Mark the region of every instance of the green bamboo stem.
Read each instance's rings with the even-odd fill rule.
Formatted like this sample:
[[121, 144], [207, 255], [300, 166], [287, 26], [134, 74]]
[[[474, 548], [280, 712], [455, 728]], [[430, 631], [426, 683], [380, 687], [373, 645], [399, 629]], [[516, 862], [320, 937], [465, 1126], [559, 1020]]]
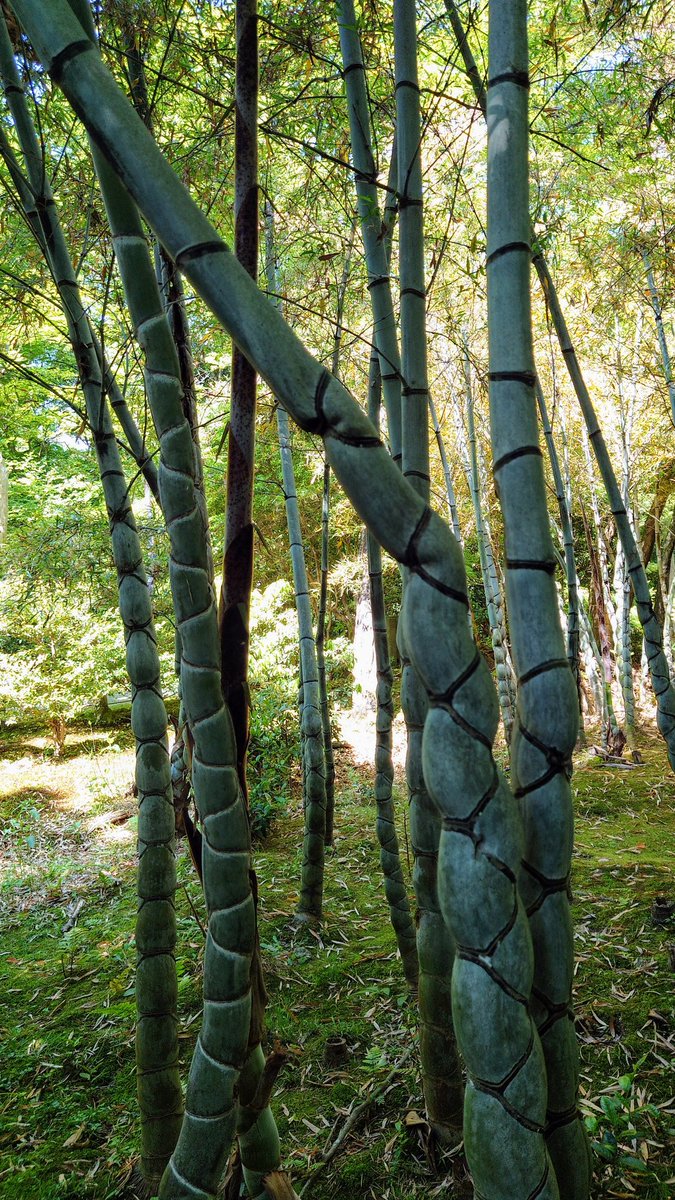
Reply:
[[[329, 460], [354, 504], [384, 548], [410, 571], [404, 615], [408, 645], [431, 701], [424, 738], [425, 774], [430, 793], [442, 814], [440, 889], [443, 912], [460, 947], [452, 976], [458, 1039], [479, 1104], [467, 1108], [468, 1142], [478, 1136], [485, 1145], [485, 1170], [500, 1177], [496, 1196], [528, 1194], [527, 1177], [533, 1157], [539, 1161], [539, 1093], [545, 1090], [544, 1071], [527, 1005], [530, 983], [531, 942], [515, 882], [522, 848], [518, 809], [490, 753], [498, 721], [498, 705], [487, 667], [476, 651], [467, 626], [466, 582], [461, 553], [447, 527], [404, 480], [356, 402], [305, 349], [281, 316], [263, 297], [180, 184], [99, 59], [82, 42], [81, 33], [62, 0], [52, 0], [48, 21], [38, 0], [12, 0], [44, 64], [111, 158], [152, 226], [190, 280], [302, 427], [323, 434]], [[513, 1147], [506, 1135], [513, 1111], [524, 1115], [519, 1146]], [[523, 1069], [512, 1074], [523, 1058]]]
[[652, 309], [654, 314], [665, 380], [668, 388], [671, 410], [671, 420], [675, 426], [675, 383], [673, 379], [671, 361], [665, 331], [659, 297], [647, 248], [642, 245], [641, 252], [644, 268], [647, 278]]
[[460, 546], [462, 545], [462, 538], [458, 515], [457, 502], [448, 459], [437, 413], [433, 398], [429, 392], [428, 398], [431, 421], [438, 448], [445, 484], [450, 526]]
[[635, 596], [637, 612], [643, 629], [648, 663], [657, 706], [657, 725], [666, 745], [670, 763], [675, 769], [675, 693], [669, 677], [667, 662], [664, 654], [662, 628], [655, 614], [644, 568], [606, 445], [589, 393], [582, 375], [565, 320], [546, 265], [541, 254], [536, 252], [533, 261], [546, 297], [565, 361], [583, 414], [626, 558]]
[[[632, 588], [625, 555], [619, 538], [614, 567], [614, 582], [616, 617], [615, 642], [618, 648], [618, 666], [628, 745], [633, 754], [636, 750], [635, 735], [635, 708], [633, 682], [630, 628], [630, 614], [632, 598]], [[634, 535], [635, 527], [630, 504], [631, 473], [630, 462], [640, 344], [642, 332], [640, 317], [637, 324], [635, 339], [632, 384], [629, 399], [624, 395], [620, 322], [615, 314], [617, 377], [620, 423], [620, 444], [622, 461], [621, 488], [622, 497]]]
[[101, 364], [47, 178], [39, 141], [31, 121], [15, 67], [4, 19], [0, 18], [0, 69], [11, 105], [31, 190], [20, 189], [30, 225], [35, 229], [59, 291], [80, 376], [104, 490], [118, 580], [120, 613], [124, 624], [127, 666], [132, 689], [132, 725], [136, 738], [136, 781], [139, 799], [138, 832], [138, 889], [136, 999], [138, 1016], [136, 1039], [137, 1080], [141, 1122], [143, 1175], [151, 1186], [156, 1187], [177, 1139], [182, 1117], [182, 1101], [178, 1059], [177, 989], [175, 969], [176, 918], [175, 905], [174, 816], [166, 729], [167, 719], [161, 694], [159, 658], [152, 620], [152, 607], [129, 495], [108, 412]]
[[[368, 568], [377, 679], [376, 708], [375, 799], [377, 808], [376, 831], [380, 848], [380, 862], [384, 883], [384, 890], [406, 980], [413, 989], [418, 989], [419, 963], [415, 933], [401, 861], [394, 816], [393, 788], [392, 729], [394, 710], [392, 691], [393, 676], [390, 659], [382, 574], [382, 557], [380, 545], [369, 531], [367, 537]], [[373, 426], [378, 430], [381, 393], [378, 355], [373, 351], [370, 359], [368, 413]]]
[[[326, 772], [321, 697], [311, 603], [296, 490], [288, 416], [284, 409], [278, 407], [277, 416], [282, 475], [299, 632], [301, 685], [299, 694], [303, 763], [304, 828], [303, 857], [300, 895], [296, 912], [296, 920], [316, 924], [322, 920], [324, 877], [324, 853], [326, 830]], [[274, 240], [274, 211], [269, 200], [266, 205], [266, 270], [268, 289], [273, 296], [277, 291]]]
[[[444, 921], [438, 894], [438, 848], [441, 825], [437, 808], [429, 794], [424, 776], [422, 739], [428, 701], [421, 678], [410, 660], [404, 626], [397, 634], [402, 663], [401, 700], [408, 736], [406, 771], [410, 801], [410, 831], [415, 859], [413, 879], [418, 906], [417, 931], [419, 974], [420, 1047], [423, 1089], [431, 1127], [442, 1142], [453, 1146], [461, 1139], [463, 1086], [452, 1021], [451, 976], [455, 950], [452, 934]], [[429, 414], [421, 145], [421, 120], [417, 62], [416, 6], [413, 0], [393, 0], [396, 99], [399, 218], [399, 280], [400, 284], [402, 472], [426, 504], [429, 500], [430, 483], [428, 420]], [[404, 577], [404, 606], [408, 580]]]
[[300, 636], [303, 689], [302, 714], [301, 718], [304, 750], [305, 826], [301, 888], [296, 915], [299, 920], [317, 924], [322, 918], [326, 808], [325, 763], [318, 670], [309, 590], [295, 484], [288, 417], [284, 409], [278, 407], [277, 414], [283, 482]]
[[474, 413], [474, 404], [468, 348], [465, 341], [463, 353], [469, 461], [468, 468], [468, 478], [474, 514], [481, 570], [495, 663], [497, 686], [505, 738], [507, 746], [511, 745], [515, 711], [515, 700], [512, 671], [505, 634], [504, 606], [489, 535], [484, 518], [481, 499], [481, 474], [478, 460]]
[[[487, 256], [490, 402], [495, 481], [504, 517], [507, 602], [513, 655], [518, 679], [517, 720], [511, 750], [512, 777], [523, 812], [525, 840], [519, 887], [535, 945], [530, 1007], [540, 1035], [546, 1069], [547, 1087], [535, 1086], [538, 1119], [546, 1136], [524, 1194], [560, 1195], [571, 1200], [587, 1200], [590, 1187], [590, 1149], [577, 1106], [578, 1054], [572, 1006], [573, 938], [569, 902], [573, 823], [570, 775], [578, 724], [576, 686], [564, 652], [555, 581], [555, 560], [550, 534], [542, 456], [539, 448], [530, 306], [530, 244], [528, 156], [528, 53], [526, 0], [491, 0], [489, 38], [487, 220], [488, 239]], [[519, 1073], [525, 1070], [533, 1048], [517, 1061]], [[524, 1125], [513, 1129], [514, 1144], [524, 1139]]]
[[362, 52], [353, 0], [338, 0], [337, 12], [350, 131], [352, 160], [354, 168], [359, 217], [368, 274], [368, 282], [374, 321], [374, 341], [379, 354], [383, 395], [387, 414], [388, 436], [394, 461], [401, 461], [401, 365], [391, 287], [387, 239], [382, 236], [383, 224], [378, 200], [377, 171], [371, 143], [371, 122]]
[[[331, 474], [329, 462], [324, 460], [322, 496], [320, 590], [316, 629], [316, 648], [321, 707], [326, 775], [326, 816], [325, 845], [333, 845], [335, 789], [335, 766], [326, 672], [325, 649], [326, 616], [327, 610], [330, 537], [330, 492]], [[346, 292], [350, 274], [355, 222], [353, 222], [348, 247], [338, 288], [331, 368], [332, 374], [338, 378], [343, 328], [342, 324]]]
[[567, 626], [566, 649], [567, 657], [576, 685], [580, 711], [581, 701], [579, 655], [579, 623], [577, 577], [571, 516], [567, 500], [567, 496], [544, 395], [538, 376], [535, 387], [540, 416], [547, 447], [561, 524], [567, 593]]

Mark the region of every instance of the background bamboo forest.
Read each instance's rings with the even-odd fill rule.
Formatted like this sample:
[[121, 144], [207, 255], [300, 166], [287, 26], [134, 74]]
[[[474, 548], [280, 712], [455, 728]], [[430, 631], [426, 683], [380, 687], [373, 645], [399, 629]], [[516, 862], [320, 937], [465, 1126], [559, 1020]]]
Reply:
[[667, 0], [456, 0], [274, 4], [261, 1], [0, 0], [0, 949], [0, 1198], [194, 1200], [473, 1197], [484, 1200], [670, 1199], [675, 1193], [675, 839], [675, 431], [672, 130], [675, 113], [675, 6]]

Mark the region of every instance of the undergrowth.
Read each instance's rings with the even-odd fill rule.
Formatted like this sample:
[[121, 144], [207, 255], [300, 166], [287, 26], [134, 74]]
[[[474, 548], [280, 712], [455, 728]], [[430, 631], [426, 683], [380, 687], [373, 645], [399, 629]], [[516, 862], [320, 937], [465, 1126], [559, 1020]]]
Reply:
[[[15, 730], [0, 743], [0, 1032], [4, 1049], [0, 1106], [0, 1195], [5, 1200], [134, 1200], [137, 1147], [133, 1038], [134, 802], [129, 790], [132, 754], [127, 731], [71, 736], [63, 760], [52, 759], [45, 742]], [[320, 932], [293, 928], [291, 920], [298, 894], [302, 821], [297, 795], [255, 857], [260, 889], [260, 932], [268, 991], [268, 1048], [281, 1042], [288, 1054], [274, 1101], [286, 1163], [307, 1200], [399, 1200], [448, 1194], [469, 1197], [471, 1189], [461, 1153], [446, 1157], [432, 1144], [426, 1123], [415, 1056], [415, 1007], [405, 987], [383, 901], [368, 774], [350, 766], [342, 754], [336, 810], [337, 841], [327, 856], [325, 922]], [[644, 764], [628, 770], [601, 766], [585, 753], [577, 765], [577, 851], [573, 880], [578, 956], [575, 996], [581, 1053], [581, 1105], [594, 1147], [594, 1196], [666, 1200], [673, 1195], [673, 980], [675, 929], [667, 902], [673, 899], [673, 792], [664, 752], [655, 738], [642, 742]], [[199, 1017], [203, 905], [186, 853], [179, 847], [178, 964], [182, 1053], [187, 1067]], [[321, 1155], [332, 1147], [336, 1150], [326, 1165]]]

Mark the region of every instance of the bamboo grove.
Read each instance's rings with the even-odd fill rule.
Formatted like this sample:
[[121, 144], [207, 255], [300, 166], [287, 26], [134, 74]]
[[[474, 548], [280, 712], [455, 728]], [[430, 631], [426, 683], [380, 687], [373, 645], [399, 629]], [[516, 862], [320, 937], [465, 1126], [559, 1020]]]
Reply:
[[[592, 161], [585, 143], [565, 145], [555, 124], [555, 88], [540, 110], [533, 108], [530, 57], [555, 43], [557, 7], [517, 0], [490, 0], [486, 64], [474, 55], [487, 44], [474, 4], [394, 2], [391, 12], [349, 0], [301, 6], [276, 49], [310, 65], [292, 84], [302, 96], [319, 68], [332, 87], [315, 130], [271, 116], [274, 57], [263, 36], [276, 37], [284, 15], [252, 0], [214, 6], [215, 26], [233, 53], [213, 45], [225, 81], [220, 96], [206, 89], [208, 45], [192, 75], [197, 102], [206, 95], [221, 150], [222, 122], [234, 114], [234, 154], [218, 168], [234, 174], [233, 216], [204, 191], [190, 154], [175, 162], [157, 96], [161, 83], [141, 4], [90, 5], [84, 0], [2, 0], [0, 67], [6, 107], [0, 129], [3, 184], [42, 258], [72, 351], [109, 522], [131, 690], [139, 813], [136, 1046], [142, 1168], [149, 1192], [163, 1200], [211, 1200], [236, 1147], [235, 1184], [255, 1199], [294, 1196], [275, 1122], [273, 1093], [282, 1055], [263, 1053], [265, 989], [256, 922], [258, 886], [252, 861], [247, 773], [249, 624], [255, 538], [255, 440], [262, 392], [273, 397], [299, 632], [304, 843], [295, 922], [321, 925], [326, 847], [341, 819], [334, 797], [330, 703], [324, 651], [332, 496], [339, 487], [366, 528], [377, 682], [374, 805], [384, 891], [411, 1003], [418, 1006], [420, 1080], [429, 1123], [441, 1146], [463, 1149], [480, 1200], [588, 1200], [593, 1191], [590, 1150], [578, 1108], [570, 880], [573, 847], [572, 754], [592, 708], [615, 752], [622, 718], [632, 751], [636, 719], [630, 617], [634, 603], [663, 751], [675, 768], [675, 701], [670, 644], [675, 585], [664, 515], [675, 485], [663, 462], [642, 537], [632, 478], [643, 345], [659, 355], [651, 394], [664, 395], [668, 436], [675, 420], [662, 279], [663, 241], [637, 199], [616, 247], [645, 300], [630, 378], [621, 365], [627, 315], [615, 312], [620, 438], [603, 428], [564, 310], [554, 270], [564, 206], [531, 143], [544, 109], [552, 155]], [[143, 375], [143, 415], [128, 402], [97, 305], [88, 300], [69, 215], [60, 211], [58, 144], [72, 125], [88, 181], [118, 275], [120, 304]], [[179, 814], [207, 900], [203, 1017], [184, 1094], [178, 1072], [174, 834]], [[177, 742], [170, 754], [151, 591], [130, 497], [139, 477], [158, 506], [168, 555], [180, 708]], [[228, 459], [223, 549], [208, 504], [200, 431], [198, 361], [217, 323], [233, 341], [228, 422], [218, 414]], [[389, 577], [401, 598], [398, 628], [414, 901], [409, 897], [396, 832], [392, 785], [392, 658], [382, 579], [383, 552], [399, 566]], [[341, 238], [322, 232], [320, 263], [338, 263], [330, 340], [313, 330], [318, 307], [297, 300], [302, 224], [330, 200], [340, 211]], [[322, 452], [320, 609], [314, 621], [289, 418]], [[606, 5], [584, 32], [582, 58], [603, 66], [623, 51], [654, 5]], [[592, 504], [580, 563], [564, 373], [584, 423]], [[294, 142], [307, 169], [297, 229], [283, 212], [280, 155]], [[469, 533], [475, 541], [487, 636], [471, 606], [464, 554]], [[602, 506], [617, 530], [612, 584]], [[595, 605], [586, 600], [582, 575], [598, 582]], [[657, 540], [658, 579], [648, 567]], [[494, 751], [504, 734], [509, 762]]]

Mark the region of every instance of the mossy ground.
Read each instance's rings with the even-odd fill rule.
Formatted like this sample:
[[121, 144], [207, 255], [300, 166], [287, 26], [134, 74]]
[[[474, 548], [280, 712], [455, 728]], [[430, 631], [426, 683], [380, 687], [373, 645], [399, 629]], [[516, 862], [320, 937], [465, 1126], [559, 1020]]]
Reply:
[[[134, 827], [129, 733], [121, 730], [71, 735], [63, 759], [53, 759], [45, 740], [24, 731], [4, 732], [0, 744], [0, 1026], [3, 1094], [0, 1098], [0, 1196], [7, 1200], [135, 1198], [134, 1167], [137, 1144], [133, 1068]], [[281, 819], [256, 859], [261, 894], [260, 931], [269, 993], [268, 1042], [281, 1041], [289, 1051], [274, 1102], [286, 1159], [299, 1189], [309, 1177], [311, 1200], [402, 1200], [411, 1196], [471, 1195], [460, 1153], [444, 1159], [429, 1142], [414, 1054], [415, 1008], [405, 988], [383, 902], [367, 772], [350, 765], [343, 750], [337, 803], [335, 847], [327, 855], [325, 921], [320, 932], [291, 926], [300, 872], [301, 818], [297, 808]], [[581, 1040], [583, 1110], [594, 1127], [596, 1175], [594, 1196], [667, 1200], [675, 1190], [673, 1161], [674, 921], [655, 925], [652, 908], [658, 896], [675, 899], [674, 783], [660, 742], [648, 735], [641, 740], [644, 763], [630, 770], [597, 765], [588, 752], [580, 754], [576, 773], [577, 835], [574, 888], [579, 959], [575, 997]], [[179, 987], [184, 1057], [188, 1061], [199, 1011], [202, 904], [186, 853], [179, 851]], [[338, 1137], [353, 1109], [372, 1098], [332, 1161], [321, 1170], [321, 1153]], [[344, 1038], [344, 1061], [325, 1065], [326, 1041], [333, 1036]]]

